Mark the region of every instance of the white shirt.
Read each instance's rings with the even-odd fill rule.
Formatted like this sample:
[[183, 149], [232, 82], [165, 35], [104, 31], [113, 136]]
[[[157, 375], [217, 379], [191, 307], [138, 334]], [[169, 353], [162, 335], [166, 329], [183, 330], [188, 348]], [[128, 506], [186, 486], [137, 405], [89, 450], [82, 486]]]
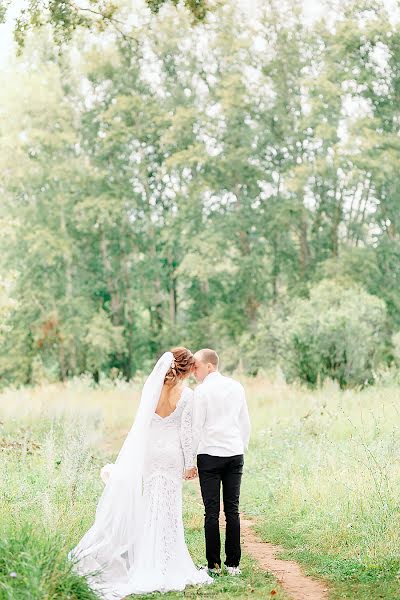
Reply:
[[231, 378], [224, 376], [216, 371], [208, 374], [200, 385], [195, 388], [193, 404], [193, 448], [194, 454], [209, 454], [215, 456], [228, 457], [243, 454], [248, 446], [251, 428], [244, 388], [240, 383]]

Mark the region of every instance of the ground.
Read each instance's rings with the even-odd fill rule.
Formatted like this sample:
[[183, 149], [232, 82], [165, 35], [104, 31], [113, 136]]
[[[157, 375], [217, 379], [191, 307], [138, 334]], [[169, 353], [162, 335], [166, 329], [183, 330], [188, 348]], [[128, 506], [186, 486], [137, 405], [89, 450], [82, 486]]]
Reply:
[[[305, 583], [290, 588], [291, 569], [310, 575], [322, 582], [320, 587], [305, 597], [314, 600], [316, 593], [328, 595], [329, 600], [347, 599], [364, 600], [379, 598], [399, 600], [400, 544], [400, 467], [398, 447], [400, 389], [389, 383], [361, 390], [340, 391], [333, 383], [316, 392], [261, 378], [242, 380], [246, 387], [253, 427], [250, 449], [246, 456], [241, 505], [244, 521], [244, 541], [243, 576], [239, 578], [220, 577], [212, 587], [161, 597], [206, 596], [223, 600], [233, 597], [246, 598], [287, 597], [282, 585], [297, 600], [304, 598]], [[66, 555], [92, 523], [97, 500], [102, 488], [99, 472], [102, 465], [114, 459], [133, 419], [140, 385], [106, 382], [100, 387], [93, 387], [90, 381], [80, 379], [68, 383], [7, 391], [0, 395], [0, 466], [2, 477], [0, 492], [0, 600], [95, 600], [84, 581], [70, 574]], [[188, 545], [196, 562], [204, 562], [203, 520], [197, 481], [184, 484], [185, 518]], [[275, 563], [276, 557], [285, 559], [285, 563]], [[281, 550], [274, 550], [269, 544], [279, 545]]]

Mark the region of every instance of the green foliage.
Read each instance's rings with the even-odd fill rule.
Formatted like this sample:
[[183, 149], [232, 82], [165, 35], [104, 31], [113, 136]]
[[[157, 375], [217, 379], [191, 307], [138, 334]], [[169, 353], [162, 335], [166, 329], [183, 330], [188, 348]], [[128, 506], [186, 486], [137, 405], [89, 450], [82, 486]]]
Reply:
[[[312, 383], [333, 373], [343, 385], [367, 381], [380, 360], [390, 365], [391, 353], [381, 351], [381, 344], [390, 347], [390, 333], [400, 329], [400, 213], [398, 169], [397, 92], [400, 88], [398, 24], [392, 24], [381, 1], [335, 5], [332, 28], [323, 20], [304, 26], [300, 2], [294, 0], [261, 11], [256, 23], [234, 2], [215, 3], [198, 27], [192, 27], [192, 14], [181, 3], [153, 4], [154, 14], [130, 27], [128, 3], [92, 2], [89, 10], [80, 10], [71, 2], [32, 2], [21, 17], [21, 33], [27, 48], [3, 76], [0, 133], [3, 151], [0, 156], [2, 203], [0, 210], [0, 366], [1, 386], [79, 375], [89, 369], [96, 375], [117, 370], [127, 378], [148, 366], [156, 354], [170, 345], [184, 343], [191, 347], [217, 345], [227, 369], [243, 366], [250, 373], [281, 366], [291, 378], [299, 375], [287, 361], [298, 359], [301, 378]], [[347, 287], [359, 286], [385, 303], [389, 325], [380, 335], [376, 354], [360, 357], [362, 365], [343, 368], [345, 347], [318, 345], [325, 355], [320, 359], [302, 335], [295, 355], [286, 352], [281, 323], [288, 321], [312, 288], [325, 278]], [[62, 56], [49, 41], [50, 31], [70, 42], [62, 45]], [[358, 330], [361, 326], [351, 301], [347, 306]], [[81, 26], [91, 29], [90, 42], [81, 30]], [[336, 338], [343, 339], [339, 320]], [[375, 319], [374, 303], [368, 305]], [[335, 337], [333, 323], [328, 335]]]
[[310, 298], [295, 301], [289, 318], [275, 326], [280, 330], [281, 350], [285, 357], [284, 369], [289, 379], [296, 379], [314, 385], [328, 378], [338, 381], [341, 387], [348, 385], [361, 385], [373, 380], [374, 371], [385, 356], [387, 333], [386, 309], [383, 301], [367, 293], [361, 288], [343, 287], [332, 281], [324, 281], [310, 290]]
[[0, 3], [0, 24], [5, 22], [6, 21], [7, 9], [7, 3], [4, 1], [6, 0], [1, 0]]
[[400, 365], [400, 332], [398, 331], [392, 335], [393, 354], [396, 361], [397, 365]]
[[105, 311], [102, 309], [94, 315], [88, 326], [88, 331], [85, 337], [85, 342], [87, 346], [87, 365], [90, 371], [98, 372], [109, 365], [111, 355], [119, 353], [123, 355], [125, 351], [123, 333], [123, 327], [112, 325], [109, 317]]
[[[184, 4], [192, 14], [195, 20], [201, 21], [205, 19], [208, 11], [208, 4], [207, 0], [184, 0]], [[163, 6], [170, 2], [175, 5], [178, 5], [178, 0], [146, 0], [147, 4], [153, 13], [157, 14], [161, 8]]]
[[96, 600], [97, 596], [88, 586], [84, 578], [78, 576], [71, 571], [71, 565], [66, 557], [62, 534], [49, 532], [31, 525], [24, 524], [18, 529], [13, 531], [7, 530], [6, 536], [2, 535], [0, 543], [0, 596], [11, 600], [15, 600], [26, 597], [28, 592], [31, 597], [55, 600], [61, 599], [78, 600]]
[[394, 600], [398, 598], [399, 545], [398, 512], [399, 474], [397, 459], [397, 444], [399, 385], [369, 387], [362, 390], [340, 390], [338, 385], [327, 381], [321, 390], [312, 391], [282, 384], [270, 384], [261, 378], [258, 384], [250, 384], [253, 407], [252, 418], [256, 429], [246, 461], [245, 477], [242, 488], [242, 510], [258, 520], [257, 531], [263, 540], [284, 546], [282, 558], [299, 561], [305, 573], [326, 580], [331, 599], [368, 600], [375, 597]]
[[369, 294], [343, 271], [343, 278], [324, 280], [310, 288], [309, 297], [297, 297], [280, 304], [270, 306], [262, 311], [255, 332], [244, 334], [241, 341], [243, 364], [246, 371], [254, 374], [260, 371], [269, 372], [280, 366], [289, 381], [297, 380], [312, 386], [322, 383], [327, 378], [337, 380], [340, 386], [363, 385], [374, 381], [376, 370], [391, 357], [391, 344], [385, 302], [373, 295]]
[[[251, 443], [246, 458], [240, 510], [257, 523], [257, 532], [264, 540], [284, 546], [283, 556], [301, 562], [303, 572], [325, 579], [332, 599], [369, 600], [374, 597], [397, 600], [400, 538], [398, 501], [400, 490], [398, 451], [398, 421], [399, 383], [342, 391], [336, 383], [327, 381], [322, 389], [312, 391], [259, 377], [245, 380], [253, 428]], [[71, 574], [67, 554], [93, 522], [97, 502], [103, 487], [98, 473], [102, 465], [113, 460], [130, 426], [140, 386], [107, 384], [106, 388], [89, 386], [83, 377], [72, 382], [5, 392], [0, 397], [0, 465], [3, 484], [0, 489], [0, 597], [15, 600], [32, 597], [59, 600], [79, 600], [92, 598], [84, 580]], [[243, 577], [220, 577], [213, 586], [186, 591], [184, 596], [226, 600], [236, 598], [264, 600], [274, 588], [274, 598], [286, 598], [275, 581], [244, 552], [242, 561]], [[183, 503], [186, 539], [195, 563], [204, 562], [203, 512], [196, 482], [185, 482]], [[158, 600], [183, 598], [183, 592], [153, 595]]]
[[[87, 586], [85, 579], [73, 573], [67, 555], [93, 523], [97, 503], [104, 486], [98, 474], [102, 465], [113, 460], [132, 422], [133, 413], [140, 386], [126, 385], [124, 389], [114, 384], [94, 388], [81, 378], [73, 382], [7, 392], [0, 397], [0, 466], [3, 484], [0, 489], [0, 598], [10, 600], [34, 599], [59, 600], [93, 600], [97, 598]], [[184, 592], [185, 597], [225, 600], [233, 598], [263, 600], [274, 588], [277, 600], [286, 599], [271, 574], [262, 570], [250, 556], [246, 555], [242, 561], [243, 576], [238, 579], [223, 575], [210, 587], [190, 588]], [[204, 545], [203, 512], [195, 482], [184, 482], [184, 511], [185, 537], [195, 564], [204, 563], [205, 552]], [[165, 594], [156, 592], [152, 597], [158, 600], [177, 600], [183, 598], [183, 592]], [[146, 600], [149, 595], [138, 595], [137, 599]]]
[[[31, 0], [26, 7], [22, 8], [17, 17], [14, 31], [14, 35], [20, 53], [25, 45], [27, 33], [48, 26], [52, 29], [56, 44], [60, 46], [64, 43], [71, 41], [75, 31], [81, 28], [97, 33], [109, 30], [116, 32], [122, 40], [132, 37], [123, 31], [123, 15], [120, 15], [120, 9], [125, 7], [126, 2], [116, 2], [108, 0], [91, 0], [89, 6], [82, 6], [71, 0]], [[203, 21], [208, 13], [207, 0], [184, 0], [184, 5], [192, 16], [194, 24]], [[145, 0], [152, 13], [157, 14], [162, 6], [170, 4], [177, 6], [179, 0]], [[0, 23], [6, 20], [8, 6], [6, 0], [0, 0]]]

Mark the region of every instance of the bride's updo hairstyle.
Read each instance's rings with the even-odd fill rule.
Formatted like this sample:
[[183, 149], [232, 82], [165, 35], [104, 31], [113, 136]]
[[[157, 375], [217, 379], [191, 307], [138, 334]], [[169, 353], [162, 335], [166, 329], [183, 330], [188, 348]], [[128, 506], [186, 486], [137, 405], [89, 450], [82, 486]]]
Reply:
[[193, 354], [186, 347], [178, 347], [171, 349], [174, 359], [170, 368], [165, 376], [164, 383], [168, 385], [173, 386], [180, 380], [189, 376], [193, 369], [195, 361]]

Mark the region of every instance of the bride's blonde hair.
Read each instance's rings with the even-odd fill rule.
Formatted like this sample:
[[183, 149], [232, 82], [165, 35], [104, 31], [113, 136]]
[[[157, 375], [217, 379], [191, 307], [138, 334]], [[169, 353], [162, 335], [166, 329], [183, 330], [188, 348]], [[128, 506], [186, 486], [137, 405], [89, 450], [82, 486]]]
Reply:
[[191, 351], [184, 347], [177, 347], [171, 349], [174, 359], [170, 368], [165, 376], [164, 383], [173, 386], [180, 380], [189, 376], [193, 369], [195, 361], [194, 357]]

